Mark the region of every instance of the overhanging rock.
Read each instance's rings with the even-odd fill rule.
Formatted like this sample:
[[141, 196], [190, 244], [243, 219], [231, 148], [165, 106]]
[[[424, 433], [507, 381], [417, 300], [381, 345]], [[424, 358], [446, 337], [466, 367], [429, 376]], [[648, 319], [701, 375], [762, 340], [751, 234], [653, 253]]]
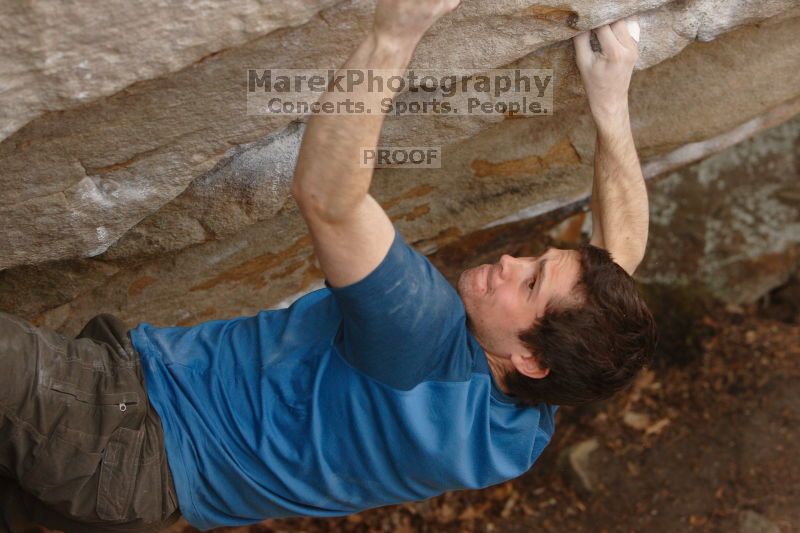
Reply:
[[[0, 144], [0, 217], [4, 225], [0, 246], [0, 308], [71, 329], [100, 308], [118, 313], [126, 319], [182, 323], [255, 311], [315, 286], [320, 281], [304, 226], [288, 193], [288, 183], [303, 125], [286, 117], [247, 116], [244, 112], [245, 68], [331, 67], [342, 63], [370, 25], [370, 2], [302, 2], [284, 15], [280, 4], [239, 1], [207, 7], [212, 11], [193, 14], [198, 25], [145, 11], [134, 29], [125, 12], [96, 12], [129, 33], [101, 32], [89, 43], [69, 33], [31, 46], [19, 29], [3, 42], [11, 80], [34, 79], [0, 94], [9, 136]], [[555, 73], [555, 115], [548, 118], [400, 118], [387, 120], [381, 142], [402, 145], [440, 144], [444, 149], [443, 169], [377, 171], [371, 190], [409, 240], [428, 252], [512, 214], [586, 194], [590, 182], [594, 135], [569, 38], [578, 31], [638, 12], [642, 22], [641, 57], [631, 86], [632, 125], [642, 160], [657, 161], [686, 147], [699, 146], [781, 108], [787, 120], [800, 93], [800, 9], [794, 1], [724, 2], [709, 0], [586, 2], [465, 2], [452, 16], [441, 20], [419, 46], [412, 67], [484, 69], [501, 67], [552, 68]], [[126, 49], [133, 29], [169, 50], [155, 62], [139, 47], [115, 63], [107, 50]], [[22, 3], [12, 3], [5, 23], [36, 31], [37, 25], [52, 26], [54, 18], [38, 20]], [[77, 71], [93, 74], [79, 97]], [[53, 56], [52, 73], [41, 58]], [[74, 14], [92, 21], [90, 12]], [[167, 35], [175, 45], [163, 45]]]

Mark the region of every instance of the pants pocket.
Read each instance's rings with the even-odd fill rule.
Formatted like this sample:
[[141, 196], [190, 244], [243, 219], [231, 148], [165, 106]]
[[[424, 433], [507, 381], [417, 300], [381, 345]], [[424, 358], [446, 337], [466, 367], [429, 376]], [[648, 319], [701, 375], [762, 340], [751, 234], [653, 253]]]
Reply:
[[[95, 505], [93, 494], [87, 493], [85, 488], [95, 483], [98, 468], [102, 459], [102, 453], [90, 451], [95, 445], [95, 437], [59, 428], [33, 452], [33, 466], [20, 481], [23, 488], [52, 508], [67, 515], [80, 516], [91, 511]], [[86, 440], [85, 444], [76, 442], [76, 437]]]
[[101, 464], [97, 495], [97, 515], [104, 520], [122, 520], [127, 518], [135, 485], [144, 435], [144, 430], [136, 430], [124, 427], [119, 427], [111, 435], [103, 454]]
[[139, 395], [135, 392], [111, 393], [103, 393], [89, 392], [82, 390], [70, 383], [53, 380], [49, 385], [50, 390], [69, 396], [81, 403], [97, 406], [117, 406], [121, 413], [127, 411], [128, 406], [139, 404]]

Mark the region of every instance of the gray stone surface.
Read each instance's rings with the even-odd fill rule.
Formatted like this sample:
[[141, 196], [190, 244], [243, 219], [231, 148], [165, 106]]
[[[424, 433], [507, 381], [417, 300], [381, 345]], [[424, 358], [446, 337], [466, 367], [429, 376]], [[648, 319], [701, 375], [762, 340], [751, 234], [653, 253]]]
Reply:
[[273, 0], [266, 2], [255, 0], [198, 1], [190, 0], [108, 0], [101, 2], [32, 2], [21, 0], [6, 0], [0, 4], [0, 31], [4, 35], [0, 45], [0, 141], [44, 113], [72, 108], [112, 94], [132, 84], [160, 77], [180, 70], [209, 56], [240, 45], [279, 29], [301, 25], [322, 9], [334, 4], [335, 0]]
[[655, 181], [650, 188], [651, 222], [650, 249], [637, 276], [643, 281], [678, 286], [701, 285], [722, 300], [732, 303], [750, 303], [772, 288], [783, 283], [800, 264], [800, 117], [775, 127], [685, 170], [673, 172]]

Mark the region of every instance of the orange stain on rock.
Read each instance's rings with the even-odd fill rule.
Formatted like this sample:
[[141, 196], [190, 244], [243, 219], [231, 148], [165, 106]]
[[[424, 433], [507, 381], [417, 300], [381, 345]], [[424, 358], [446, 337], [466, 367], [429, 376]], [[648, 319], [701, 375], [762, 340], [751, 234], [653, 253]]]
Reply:
[[413, 243], [414, 246], [423, 253], [428, 253], [429, 250], [437, 250], [443, 246], [456, 240], [462, 236], [461, 230], [456, 227], [452, 226], [442, 230], [431, 238], [419, 240]]
[[189, 288], [190, 292], [210, 289], [222, 283], [239, 283], [248, 284], [258, 287], [264, 287], [263, 275], [266, 271], [279, 265], [311, 244], [310, 235], [305, 235], [296, 241], [286, 249], [280, 252], [263, 254], [246, 261], [239, 265], [229, 269], [206, 281]]
[[409, 190], [398, 196], [388, 199], [381, 203], [384, 210], [388, 210], [401, 202], [405, 200], [424, 196], [430, 193], [437, 188], [429, 185], [420, 185]]
[[285, 269], [270, 275], [270, 279], [273, 280], [281, 278], [287, 276], [301, 267], [302, 267], [305, 262], [304, 260], [298, 260], [287, 265]]
[[157, 278], [150, 276], [144, 276], [132, 282], [129, 286], [127, 291], [129, 296], [137, 296], [148, 286], [156, 282]]
[[578, 22], [579, 14], [568, 6], [553, 6], [533, 5], [523, 10], [521, 14], [530, 16], [536, 19], [566, 25], [572, 27]]
[[580, 163], [580, 157], [568, 138], [557, 143], [543, 156], [534, 155], [523, 158], [495, 163], [485, 160], [474, 160], [471, 164], [471, 169], [476, 177], [512, 177], [532, 175], [543, 171], [554, 166], [571, 165], [576, 165]]
[[410, 211], [406, 213], [400, 214], [391, 218], [394, 220], [400, 219], [408, 221], [411, 221], [430, 212], [430, 208], [428, 204], [423, 204], [416, 207]]
[[324, 273], [313, 263], [310, 263], [304, 273], [301, 281], [299, 290], [302, 291], [304, 290], [313, 283], [325, 277]]

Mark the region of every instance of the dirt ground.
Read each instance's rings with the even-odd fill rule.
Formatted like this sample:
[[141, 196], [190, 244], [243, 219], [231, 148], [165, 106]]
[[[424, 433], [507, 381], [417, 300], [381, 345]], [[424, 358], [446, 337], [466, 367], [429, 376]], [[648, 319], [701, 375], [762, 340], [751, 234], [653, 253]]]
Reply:
[[[270, 520], [248, 527], [218, 529], [213, 531], [262, 532], [413, 532], [497, 531], [614, 532], [739, 531], [743, 533], [800, 531], [800, 322], [798, 317], [799, 285], [796, 280], [751, 307], [689, 304], [674, 295], [658, 295], [657, 313], [661, 335], [658, 357], [652, 369], [643, 373], [631, 389], [604, 403], [578, 408], [559, 409], [556, 434], [543, 455], [529, 472], [514, 480], [480, 491], [457, 491], [430, 500], [370, 510], [346, 518]], [[590, 492], [580, 484], [559, 459], [571, 445], [595, 438], [599, 446], [589, 456], [586, 472], [593, 484]], [[196, 530], [181, 522], [170, 531], [186, 533]], [[689, 305], [695, 312], [686, 314], [681, 307]]]

